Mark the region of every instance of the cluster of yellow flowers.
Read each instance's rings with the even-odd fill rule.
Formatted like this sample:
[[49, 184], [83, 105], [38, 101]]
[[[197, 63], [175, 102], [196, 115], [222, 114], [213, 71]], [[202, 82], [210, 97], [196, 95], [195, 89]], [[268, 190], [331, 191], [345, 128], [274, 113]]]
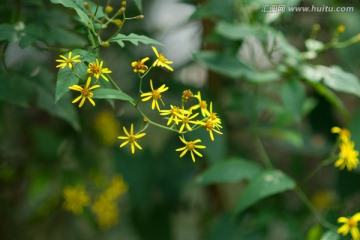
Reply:
[[355, 143], [354, 142], [350, 140], [351, 135], [349, 131], [346, 129], [342, 129], [338, 127], [333, 127], [330, 132], [334, 133], [339, 134], [338, 140], [339, 144], [339, 150], [340, 148], [339, 156], [338, 160], [333, 165], [341, 170], [342, 170], [346, 167], [348, 171], [352, 171], [351, 170], [356, 168], [359, 163], [359, 158], [358, 160], [359, 152], [354, 149], [355, 145]]
[[[117, 202], [126, 192], [128, 188], [121, 175], [115, 175], [111, 180], [110, 186], [102, 192], [91, 206], [91, 210], [94, 214], [100, 227], [104, 229], [107, 229], [117, 224], [119, 216], [119, 210]], [[82, 214], [84, 208], [90, 206], [90, 197], [82, 185], [74, 187], [70, 186], [66, 186], [63, 191], [64, 202], [63, 205], [64, 209], [78, 215]]]
[[[192, 141], [186, 140], [185, 133], [202, 128], [209, 132], [210, 139], [214, 142], [214, 133], [221, 134], [221, 120], [213, 110], [213, 106], [212, 102], [208, 105], [206, 101], [202, 99], [200, 91], [194, 95], [191, 90], [183, 90], [181, 104], [177, 105], [170, 105], [168, 109], [161, 109], [165, 104], [162, 96], [169, 88], [164, 84], [157, 88], [154, 87], [153, 79], [150, 79], [149, 83], [151, 91], [147, 92], [142, 91], [142, 83], [143, 79], [150, 71], [154, 67], [161, 67], [173, 71], [173, 68], [170, 66], [173, 62], [167, 59], [163, 53], [159, 53], [153, 45], [152, 49], [156, 57], [156, 59], [150, 67], [145, 64], [151, 58], [147, 57], [131, 63], [133, 70], [140, 77], [139, 99], [141, 98], [141, 102], [146, 102], [151, 100], [151, 109], [156, 110], [167, 120], [166, 124], [159, 124], [149, 120], [139, 109], [139, 100], [135, 102], [130, 102], [142, 115], [146, 122], [168, 130], [177, 132], [181, 135], [179, 137], [184, 146], [175, 150], [181, 152], [180, 157], [183, 157], [188, 151], [195, 163], [195, 155], [202, 157], [202, 154], [196, 149], [204, 149], [205, 145], [198, 145], [202, 140], [196, 139]], [[76, 84], [69, 87], [69, 89], [80, 92], [80, 96], [76, 97], [72, 102], [73, 103], [80, 101], [79, 107], [83, 106], [86, 99], [94, 106], [93, 91], [101, 86], [95, 83], [101, 79], [109, 82], [109, 75], [112, 71], [107, 68], [103, 67], [103, 62], [96, 58], [95, 62], [89, 63], [87, 67], [87, 80], [84, 86]], [[146, 127], [135, 133], [134, 130], [134, 124], [131, 124], [130, 129], [123, 128], [124, 135], [118, 136], [118, 139], [125, 141], [119, 146], [122, 147], [130, 143], [132, 155], [136, 148], [142, 149], [137, 140], [147, 135], [144, 131]], [[81, 64], [80, 55], [73, 56], [70, 51], [67, 57], [60, 55], [61, 59], [55, 60], [60, 63], [57, 67], [74, 69], [74, 64]], [[191, 98], [195, 98], [195, 103], [188, 107]], [[94, 84], [91, 83], [95, 80]], [[111, 80], [114, 85], [115, 83]]]

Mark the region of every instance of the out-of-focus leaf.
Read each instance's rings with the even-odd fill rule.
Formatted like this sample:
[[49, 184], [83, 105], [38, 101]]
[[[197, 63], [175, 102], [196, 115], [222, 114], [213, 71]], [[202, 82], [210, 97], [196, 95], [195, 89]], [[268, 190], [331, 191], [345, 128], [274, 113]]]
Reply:
[[125, 47], [125, 45], [124, 41], [126, 41], [130, 42], [135, 45], [138, 46], [139, 42], [144, 44], [148, 44], [164, 46], [164, 45], [157, 41], [148, 37], [143, 35], [139, 35], [132, 33], [128, 35], [120, 34], [118, 34], [114, 37], [109, 40], [111, 42], [117, 42], [121, 47]]
[[[76, 49], [72, 51], [72, 56], [78, 55], [79, 53], [80, 57], [79, 59], [83, 62], [73, 64], [73, 69], [70, 69], [67, 65], [64, 69], [60, 68], [57, 77], [55, 97], [55, 102], [58, 102], [62, 96], [63, 96], [68, 92], [70, 91], [69, 87], [79, 82], [79, 80], [78, 76], [82, 76], [85, 75], [87, 68], [86, 64], [90, 62], [94, 62], [95, 60], [95, 54], [92, 52], [90, 52], [78, 49]], [[67, 58], [68, 54], [68, 53], [64, 54]]]
[[305, 44], [306, 48], [310, 51], [317, 51], [321, 50], [324, 46], [324, 43], [321, 42], [313, 39], [307, 39], [305, 42]]
[[86, 26], [90, 28], [91, 28], [91, 20], [83, 9], [83, 6], [76, 2], [71, 0], [50, 0], [52, 3], [57, 4], [61, 4], [66, 7], [74, 9], [77, 13], [79, 17], [81, 22]]
[[220, 21], [215, 27], [215, 31], [222, 36], [228, 39], [233, 40], [242, 40], [250, 36], [256, 37], [258, 39], [262, 41], [266, 40], [267, 33], [266, 29], [258, 25], [256, 26], [251, 25], [243, 23], [240, 23], [236, 24], [223, 21]]
[[15, 31], [13, 26], [9, 24], [5, 23], [1, 24], [0, 25], [0, 41], [4, 41], [5, 40], [9, 42], [11, 42], [14, 37]]
[[196, 183], [200, 185], [204, 185], [216, 183], [231, 183], [238, 182], [242, 180], [250, 180], [254, 177], [258, 175], [260, 171], [260, 167], [256, 164], [248, 160], [244, 160], [240, 158], [231, 158], [230, 160], [218, 162], [214, 164], [203, 173], [196, 179]]
[[281, 79], [281, 75], [279, 72], [273, 71], [262, 72], [254, 71], [250, 71], [245, 73], [247, 81], [248, 81], [252, 83], [265, 83], [270, 82], [277, 81]]
[[193, 19], [198, 19], [217, 16], [225, 20], [231, 21], [233, 19], [234, 15], [234, 1], [232, 0], [224, 0], [220, 1], [216, 0], [209, 0], [204, 5], [197, 7], [196, 11], [193, 14], [190, 18]]
[[233, 78], [238, 78], [254, 70], [251, 67], [241, 61], [234, 56], [222, 54], [221, 53], [206, 51], [193, 54], [194, 58], [202, 64], [211, 70], [220, 74]]
[[280, 139], [284, 141], [293, 145], [294, 146], [299, 147], [303, 146], [304, 142], [302, 137], [300, 133], [296, 131], [282, 127], [269, 127], [271, 128], [261, 129], [261, 131], [260, 131], [263, 136], [266, 136], [275, 138]]
[[143, 11], [142, 4], [142, 0], [133, 0], [136, 6], [139, 10], [141, 13]]
[[336, 66], [331, 66], [329, 67], [320, 65], [314, 66], [306, 65], [300, 69], [301, 76], [307, 80], [311, 82], [318, 82], [323, 79], [323, 84], [334, 90], [343, 92], [353, 94], [360, 97], [360, 83], [358, 77], [353, 74], [343, 71], [340, 67]]
[[291, 113], [293, 117], [296, 122], [300, 122], [302, 115], [302, 111], [303, 105], [305, 98], [305, 89], [303, 85], [299, 81], [295, 80], [287, 80], [285, 84], [281, 87], [281, 97], [287, 111]]
[[322, 235], [323, 235], [323, 231], [321, 226], [320, 225], [316, 225], [312, 227], [308, 232], [306, 238], [306, 240], [320, 240]]
[[111, 89], [102, 89], [100, 88], [93, 91], [93, 98], [102, 99], [114, 99], [123, 100], [131, 102], [135, 100], [130, 96], [124, 93], [125, 92], [120, 92], [119, 90]]
[[321, 240], [339, 240], [340, 238], [339, 234], [338, 234], [334, 231], [327, 231], [321, 238]]
[[324, 84], [333, 89], [339, 91], [353, 94], [359, 97], [360, 97], [360, 85], [358, 77], [353, 74], [343, 71], [340, 67], [336, 66], [332, 66], [327, 68], [325, 67], [323, 68], [323, 72]]
[[346, 108], [341, 99], [334, 94], [331, 90], [327, 88], [322, 84], [320, 83], [308, 82], [309, 85], [313, 87], [316, 91], [326, 99], [342, 113], [343, 115], [348, 116], [349, 116], [349, 114]]
[[235, 214], [238, 214], [258, 201], [269, 196], [289, 190], [293, 189], [295, 186], [294, 180], [289, 177], [282, 172], [278, 170], [264, 170], [261, 174], [254, 178], [247, 187], [243, 191], [235, 209]]
[[25, 107], [29, 106], [29, 101], [28, 97], [30, 91], [31, 92], [33, 87], [26, 78], [24, 78], [20, 76], [3, 74], [4, 75], [0, 75], [0, 100], [12, 103], [20, 106]]

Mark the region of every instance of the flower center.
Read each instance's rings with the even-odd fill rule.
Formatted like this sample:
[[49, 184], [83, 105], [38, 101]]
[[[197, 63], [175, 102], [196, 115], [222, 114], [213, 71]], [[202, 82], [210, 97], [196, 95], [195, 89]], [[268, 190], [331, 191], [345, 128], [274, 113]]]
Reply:
[[348, 224], [350, 228], [354, 228], [357, 227], [357, 220], [356, 222], [353, 218], [349, 218], [347, 222], [347, 224]]
[[153, 90], [152, 94], [152, 98], [156, 100], [160, 98], [161, 98], [161, 96], [160, 92], [156, 89], [157, 90]]
[[182, 121], [185, 125], [186, 124], [189, 122], [189, 118], [188, 117], [184, 117]]
[[81, 95], [84, 97], [90, 97], [90, 99], [93, 95], [93, 93], [86, 87], [85, 86], [83, 90], [81, 90]]
[[133, 135], [129, 135], [128, 139], [130, 143], [134, 143], [136, 141], [136, 137]]
[[213, 113], [209, 116], [212, 121], [213, 119], [213, 121], [217, 119], [216, 113]]
[[200, 104], [199, 104], [202, 109], [206, 109], [207, 107], [206, 101], [201, 101]]
[[159, 61], [164, 63], [166, 60], [166, 59], [164, 55], [165, 54], [159, 54], [158, 59]]
[[101, 68], [101, 67], [96, 65], [92, 63], [89, 64], [90, 71], [94, 74], [100, 74], [102, 69]]
[[210, 120], [208, 120], [205, 125], [206, 129], [210, 131], [214, 128], [214, 123]]
[[191, 141], [186, 143], [186, 147], [188, 150], [189, 151], [193, 151], [195, 149], [195, 145], [194, 142]]
[[178, 107], [172, 107], [171, 110], [171, 114], [174, 115], [176, 114], [174, 113], [179, 113], [179, 111]]

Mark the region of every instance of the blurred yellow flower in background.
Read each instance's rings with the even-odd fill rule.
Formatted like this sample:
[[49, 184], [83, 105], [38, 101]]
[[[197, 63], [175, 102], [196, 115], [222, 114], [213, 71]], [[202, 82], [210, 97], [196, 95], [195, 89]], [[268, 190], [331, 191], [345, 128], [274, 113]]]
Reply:
[[65, 200], [63, 204], [63, 207], [67, 210], [74, 213], [75, 214], [80, 214], [84, 211], [83, 210], [84, 207], [89, 205], [90, 199], [83, 186], [80, 186], [82, 185], [74, 187], [70, 186], [66, 186], [63, 191], [63, 196]]

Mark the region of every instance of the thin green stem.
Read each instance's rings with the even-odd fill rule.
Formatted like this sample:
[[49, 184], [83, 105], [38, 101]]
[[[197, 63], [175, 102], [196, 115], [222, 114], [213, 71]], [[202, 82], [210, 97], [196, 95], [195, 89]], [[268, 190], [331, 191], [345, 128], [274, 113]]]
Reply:
[[[136, 102], [130, 102], [130, 104], [145, 118], [148, 123], [158, 127], [164, 129], [172, 131], [178, 132], [177, 130], [163, 125], [157, 123], [149, 119], [146, 115], [146, 114], [141, 111], [137, 105]], [[123, 92], [122, 91], [115, 82], [109, 75], [107, 75], [108, 79], [115, 89], [121, 92]]]
[[266, 168], [270, 169], [274, 168], [273, 167], [272, 163], [267, 153], [263, 144], [258, 136], [255, 136], [255, 146], [257, 150], [257, 152], [260, 154], [260, 158], [263, 163], [264, 164]]
[[304, 193], [301, 189], [298, 188], [294, 190], [298, 197], [313, 214], [319, 223], [324, 227], [330, 229], [336, 230], [338, 228], [335, 225], [325, 220], [321, 214], [320, 214], [316, 208], [309, 199]]
[[337, 159], [333, 157], [328, 157], [330, 158], [325, 159], [311, 172], [307, 175], [303, 181], [302, 180], [301, 186], [303, 185], [309, 180], [324, 167], [325, 167], [332, 163]]

